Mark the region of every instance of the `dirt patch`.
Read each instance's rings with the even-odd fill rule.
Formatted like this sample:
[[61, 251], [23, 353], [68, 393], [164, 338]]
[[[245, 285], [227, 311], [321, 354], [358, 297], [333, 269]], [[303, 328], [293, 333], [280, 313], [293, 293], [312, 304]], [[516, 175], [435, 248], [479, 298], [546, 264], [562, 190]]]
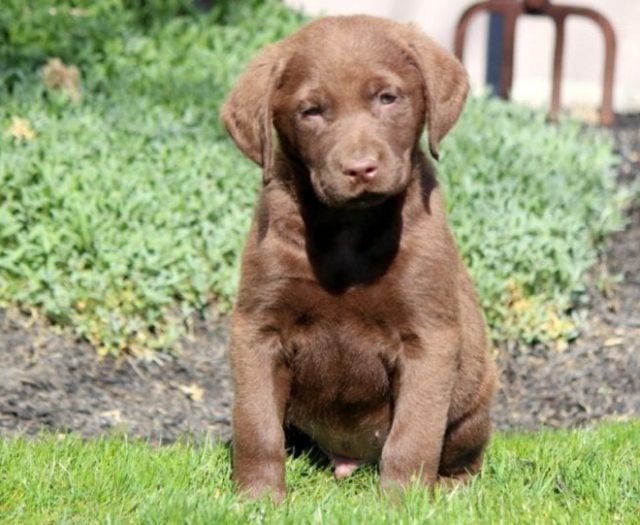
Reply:
[[154, 361], [147, 362], [129, 357], [99, 359], [87, 344], [75, 341], [67, 335], [55, 333], [45, 325], [37, 322], [29, 327], [24, 327], [24, 319], [0, 311], [0, 435], [33, 434], [43, 430], [62, 432], [75, 431], [87, 437], [112, 432], [119, 432], [164, 443], [185, 435], [202, 436], [206, 434], [225, 440], [230, 436], [230, 418], [231, 387], [226, 356], [227, 334], [223, 324], [216, 322], [197, 322], [194, 337], [183, 340], [183, 350], [178, 356], [158, 355]]
[[[90, 347], [37, 322], [25, 327], [25, 319], [0, 310], [0, 435], [34, 434], [40, 431], [77, 432], [87, 437], [116, 431], [165, 443], [187, 434], [227, 439], [230, 434], [231, 389], [228, 363], [226, 358], [227, 326], [224, 320], [198, 321], [192, 337], [183, 341], [183, 352], [178, 356], [160, 356], [151, 362], [122, 358], [97, 359]], [[607, 290], [591, 289], [588, 320], [583, 334], [562, 353], [533, 348], [513, 356], [503, 350], [498, 358], [502, 386], [493, 412], [497, 427], [534, 429], [540, 426], [575, 426], [602, 419], [625, 419], [640, 416], [640, 207], [630, 210], [628, 227], [608, 240], [605, 263], [611, 274], [621, 274], [625, 280]], [[620, 178], [625, 184], [640, 174], [640, 114], [620, 117], [614, 133], [621, 157]]]

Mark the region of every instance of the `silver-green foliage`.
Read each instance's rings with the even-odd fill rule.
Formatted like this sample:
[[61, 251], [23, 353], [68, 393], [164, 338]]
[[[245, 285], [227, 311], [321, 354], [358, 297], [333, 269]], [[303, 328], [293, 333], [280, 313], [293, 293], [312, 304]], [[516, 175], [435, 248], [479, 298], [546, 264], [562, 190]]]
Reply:
[[468, 101], [464, 114], [443, 146], [443, 160], [439, 168], [446, 192], [451, 221], [462, 252], [469, 266], [495, 338], [499, 340], [562, 341], [574, 334], [575, 326], [568, 314], [584, 294], [586, 287], [586, 273], [596, 261], [599, 247], [605, 235], [621, 227], [623, 220], [621, 210], [630, 193], [616, 186], [615, 157], [610, 142], [604, 133], [586, 129], [575, 122], [563, 122], [559, 125], [548, 125], [543, 114], [493, 99], [477, 98]]
[[[26, 120], [36, 133], [32, 140], [17, 140], [4, 132], [0, 138], [0, 303], [38, 308], [56, 323], [69, 325], [104, 351], [169, 348], [191, 314], [214, 298], [226, 309], [235, 290], [238, 255], [259, 181], [257, 170], [226, 139], [217, 118], [218, 104], [245, 63], [258, 48], [293, 31], [303, 18], [273, 1], [255, 2], [230, 18], [218, 12], [169, 17], [161, 23], [142, 25], [135, 16], [141, 13], [118, 2], [90, 3], [81, 16], [62, 6], [52, 15], [49, 2], [36, 3], [31, 9], [16, 1], [4, 22], [9, 33], [18, 31], [0, 52], [0, 56], [16, 65], [0, 77], [0, 128], [7, 130], [15, 116]], [[83, 78], [83, 99], [75, 105], [62, 93], [45, 89], [40, 78], [39, 70], [49, 56], [62, 56], [66, 63], [79, 63]], [[62, 26], [73, 41], [59, 41], [55, 29]], [[25, 24], [23, 36], [14, 20], [28, 19], [41, 27]], [[90, 36], [96, 53], [87, 56], [83, 50]]]

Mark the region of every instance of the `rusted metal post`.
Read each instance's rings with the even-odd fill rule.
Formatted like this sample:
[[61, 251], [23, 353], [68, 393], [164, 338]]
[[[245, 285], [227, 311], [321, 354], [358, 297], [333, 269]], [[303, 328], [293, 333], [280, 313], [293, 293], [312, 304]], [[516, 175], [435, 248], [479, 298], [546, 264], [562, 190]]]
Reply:
[[499, 93], [502, 98], [510, 98], [513, 76], [513, 63], [516, 21], [521, 14], [540, 16], [547, 16], [553, 19], [556, 30], [556, 37], [554, 51], [551, 101], [549, 116], [551, 120], [557, 120], [561, 105], [560, 103], [562, 78], [565, 24], [567, 17], [573, 15], [588, 18], [598, 25], [604, 35], [605, 54], [602, 102], [600, 118], [602, 124], [609, 125], [615, 121], [612, 104], [616, 45], [615, 34], [609, 21], [601, 14], [593, 9], [569, 5], [555, 5], [549, 0], [486, 0], [472, 5], [463, 12], [457, 24], [454, 43], [454, 52], [462, 62], [467, 28], [472, 18], [480, 12], [485, 12], [501, 14], [504, 20], [503, 47], [503, 58]]
[[515, 36], [515, 28], [518, 14], [508, 10], [503, 13], [503, 53], [502, 70], [500, 86], [501, 86], [500, 93], [501, 97], [507, 99], [511, 96], [511, 90], [513, 81]]
[[546, 8], [550, 4], [550, 0], [524, 0], [524, 5], [527, 10], [534, 11], [541, 11]]
[[559, 115], [560, 107], [561, 86], [563, 63], [564, 37], [565, 17], [560, 17], [554, 20], [556, 28], [556, 38], [554, 50], [553, 75], [552, 80], [552, 86], [551, 101], [549, 115], [550, 120], [557, 121]]

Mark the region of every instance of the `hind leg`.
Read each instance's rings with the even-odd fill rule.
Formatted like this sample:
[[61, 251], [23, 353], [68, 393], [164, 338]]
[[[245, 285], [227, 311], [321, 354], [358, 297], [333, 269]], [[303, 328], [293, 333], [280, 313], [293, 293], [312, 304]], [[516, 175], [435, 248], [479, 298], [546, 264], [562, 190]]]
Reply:
[[482, 465], [484, 452], [489, 439], [491, 431], [491, 425], [489, 413], [489, 409], [483, 407], [451, 425], [446, 431], [439, 469], [439, 482], [446, 486], [456, 486], [466, 483], [472, 475], [478, 473]]

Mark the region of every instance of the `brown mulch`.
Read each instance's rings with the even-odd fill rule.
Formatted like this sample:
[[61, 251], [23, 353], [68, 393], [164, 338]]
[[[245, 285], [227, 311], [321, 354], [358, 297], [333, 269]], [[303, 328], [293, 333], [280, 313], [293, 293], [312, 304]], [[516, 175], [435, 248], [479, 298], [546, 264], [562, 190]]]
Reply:
[[157, 354], [155, 360], [149, 362], [128, 357], [99, 359], [91, 347], [64, 334], [55, 333], [43, 323], [36, 322], [30, 327], [24, 327], [24, 319], [0, 310], [0, 435], [34, 434], [43, 430], [58, 432], [75, 432], [88, 437], [112, 432], [150, 439], [155, 442], [166, 443], [185, 436], [202, 437], [206, 435], [226, 441], [230, 436], [230, 422], [231, 384], [226, 356], [227, 336], [225, 325], [214, 321], [207, 323], [201, 321], [196, 324], [194, 336], [184, 340], [182, 352], [176, 356]]
[[[155, 361], [147, 362], [125, 357], [98, 359], [88, 346], [39, 322], [26, 325], [22, 317], [0, 309], [0, 435], [34, 434], [43, 430], [59, 432], [77, 432], [87, 437], [112, 432], [121, 432], [163, 443], [185, 435], [228, 438], [231, 394], [229, 371], [226, 355], [227, 332], [225, 320], [198, 321], [193, 336], [183, 341], [183, 351], [177, 356], [158, 355]], [[498, 357], [502, 383], [494, 410], [496, 427], [534, 429], [542, 426], [563, 427], [581, 425], [604, 419], [622, 420], [640, 416], [640, 204], [629, 212], [629, 227], [608, 239], [604, 263], [612, 275], [620, 274], [624, 280], [605, 293], [594, 288], [591, 292], [588, 318], [582, 335], [563, 352], [532, 348], [513, 356], [504, 351]], [[622, 160], [619, 170], [621, 182], [627, 183], [640, 173], [640, 118], [640, 114], [622, 116], [613, 132]]]

